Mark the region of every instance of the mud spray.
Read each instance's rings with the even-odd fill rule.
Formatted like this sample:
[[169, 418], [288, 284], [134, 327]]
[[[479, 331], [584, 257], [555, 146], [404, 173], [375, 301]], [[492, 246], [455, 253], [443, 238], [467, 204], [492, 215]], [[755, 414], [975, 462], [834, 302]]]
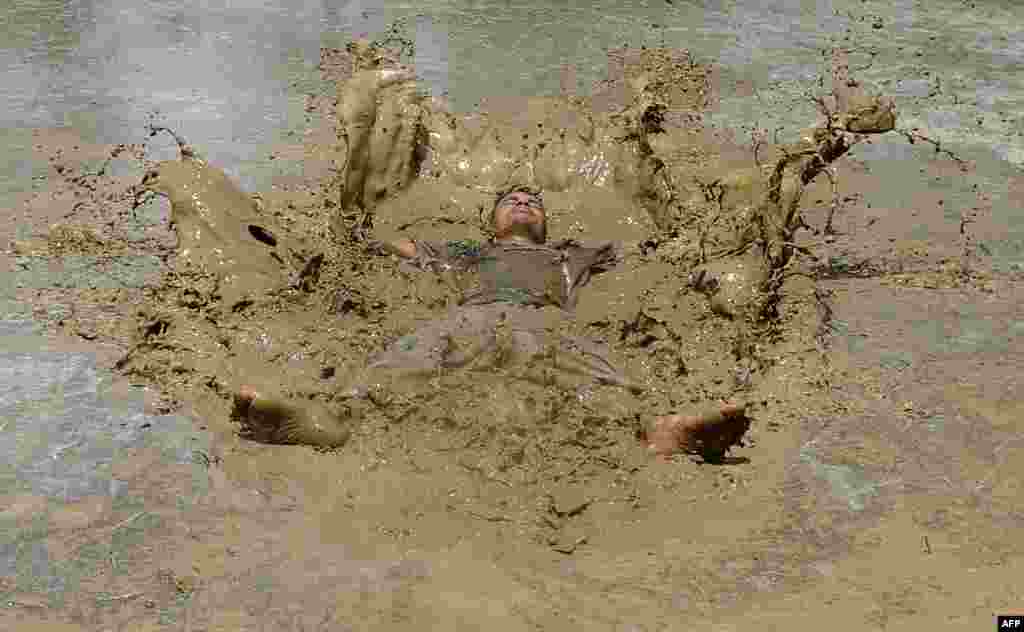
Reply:
[[[151, 134], [171, 132], [179, 147], [179, 159], [147, 164], [145, 178], [126, 187], [104, 179], [107, 198], [85, 195], [84, 202], [132, 213], [154, 194], [170, 200], [172, 234], [163, 227], [129, 242], [114, 222], [54, 228], [46, 241], [15, 244], [21, 253], [149, 252], [165, 262], [161, 280], [132, 297], [109, 296], [132, 309], [131, 319], [107, 319], [101, 328], [72, 313], [59, 324], [89, 339], [129, 337], [130, 349], [115, 364], [120, 373], [163, 392], [159, 410], [185, 409], [217, 437], [215, 461], [235, 480], [285, 479], [323, 540], [363, 544], [372, 558], [384, 547], [441, 552], [458, 567], [454, 545], [467, 541], [522, 570], [545, 555], [592, 552], [596, 570], [616, 558], [616, 575], [638, 590], [651, 585], [645, 548], [678, 546], [712, 526], [723, 540], [708, 544], [705, 562], [728, 548], [735, 555], [741, 534], [771, 529], [783, 518], [772, 492], [785, 476], [778, 454], [797, 450], [800, 420], [838, 410], [825, 392], [831, 373], [826, 351], [830, 309], [814, 285], [815, 240], [826, 237], [832, 221], [809, 227], [800, 214], [801, 197], [814, 180], [834, 178], [830, 166], [866, 137], [895, 129], [893, 102], [865, 91], [850, 74], [842, 51], [833, 53], [831, 92], [819, 99], [821, 116], [793, 144], [762, 143], [737, 167], [737, 147], [703, 122], [711, 97], [711, 71], [684, 51], [662, 49], [610, 51], [608, 76], [589, 96], [486, 101], [467, 117], [453, 114], [441, 100], [424, 96], [394, 50], [359, 41], [344, 50], [322, 50], [321, 71], [338, 86], [336, 98], [310, 98], [306, 110], [322, 112], [331, 127], [311, 133], [303, 155], [309, 176], [276, 191], [248, 195], [183, 139], [187, 132], [152, 125]], [[502, 372], [443, 371], [355, 402], [341, 396], [370, 355], [458, 303], [466, 279], [409, 270], [379, 252], [374, 240], [406, 235], [433, 240], [486, 239], [485, 217], [496, 191], [516, 181], [544, 188], [551, 237], [623, 243], [621, 264], [591, 281], [564, 329], [610, 347], [615, 363], [645, 388], [638, 393], [612, 385], [509, 381]], [[753, 423], [745, 444], [725, 461], [744, 466], [728, 471], [696, 467], [683, 455], [667, 462], [652, 460], [636, 437], [644, 419], [734, 399], [747, 401]], [[242, 384], [259, 384], [318, 410], [292, 438], [309, 445], [269, 446], [239, 437], [231, 398]], [[612, 584], [576, 596], [597, 618], [630, 609]], [[505, 590], [503, 580], [466, 560], [464, 566], [495, 597]], [[432, 612], [430, 598], [410, 599], [386, 607], [416, 620], [416, 611]], [[691, 575], [707, 599], [729, 592], [696, 566]], [[631, 617], [655, 620], [673, 610], [666, 603]], [[142, 159], [145, 145], [118, 148]], [[533, 605], [534, 620], [543, 621], [547, 608]], [[555, 579], [536, 580], [555, 591]]]
[[[518, 102], [488, 103], [469, 117], [454, 116], [440, 100], [425, 97], [395, 52], [371, 43], [355, 42], [344, 51], [325, 51], [325, 67], [346, 69], [337, 79], [335, 178], [323, 181], [302, 209], [263, 207], [172, 131], [154, 125], [150, 133], [171, 132], [181, 157], [152, 166], [135, 192], [168, 197], [178, 244], [172, 270], [141, 311], [136, 343], [116, 367], [127, 375], [143, 377], [179, 399], [203, 404], [208, 422], [231, 431], [224, 404], [242, 384], [257, 384], [325, 411], [294, 422], [278, 440], [332, 449], [350, 443], [337, 458], [355, 458], [372, 445], [390, 460], [445, 456], [502, 479], [523, 511], [546, 493], [542, 481], [572, 481], [573, 485], [607, 487], [607, 478], [643, 464], [635, 452], [642, 419], [737, 397], [767, 403], [760, 390], [778, 339], [813, 338], [817, 323], [802, 322], [799, 307], [812, 299], [811, 286], [790, 281], [789, 273], [807, 248], [796, 244], [803, 188], [863, 137], [895, 129], [894, 104], [859, 88], [839, 51], [833, 61], [833, 93], [820, 100], [822, 119], [795, 144], [759, 148], [757, 164], [744, 171], [714, 173], [715, 143], [700, 121], [709, 94], [708, 71], [682, 51], [655, 49], [614, 51], [610, 68], [620, 68], [587, 98], [526, 98]], [[607, 343], [644, 386], [642, 394], [608, 386], [512, 383], [498, 372], [443, 371], [355, 403], [339, 400], [346, 382], [370, 353], [457, 302], [466, 281], [411, 273], [376, 255], [370, 236], [414, 230], [417, 237], [483, 238], [482, 212], [509, 183], [526, 183], [544, 188], [552, 230], [583, 239], [624, 241], [622, 268], [596, 281], [563, 329]]]

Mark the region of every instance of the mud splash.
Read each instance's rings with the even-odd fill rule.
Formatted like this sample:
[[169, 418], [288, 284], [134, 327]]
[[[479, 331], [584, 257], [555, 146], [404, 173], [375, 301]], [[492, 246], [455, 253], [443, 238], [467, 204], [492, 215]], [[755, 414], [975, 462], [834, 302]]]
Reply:
[[283, 286], [298, 270], [292, 266], [306, 263], [297, 244], [289, 243], [286, 233], [276, 226], [272, 217], [259, 216], [257, 200], [244, 193], [220, 170], [209, 165], [180, 136], [164, 127], [151, 127], [150, 136], [164, 131], [173, 135], [181, 154], [179, 160], [160, 162], [146, 174], [139, 186], [139, 193], [150, 192], [165, 196], [170, 200], [171, 208], [170, 220], [178, 238], [177, 264], [184, 267], [197, 266], [214, 275], [220, 295], [227, 306], [234, 306], [255, 295], [264, 295]]
[[[503, 510], [533, 540], [562, 542], [542, 500], [554, 488], [606, 489], [626, 471], [638, 480], [657, 475], [637, 439], [645, 419], [711, 401], [741, 398], [754, 404], [750, 443], [756, 445], [766, 430], [757, 425], [788, 373], [772, 360], [820, 329], [811, 286], [786, 273], [807, 249], [793, 243], [802, 222], [798, 208], [805, 186], [867, 134], [892, 130], [895, 115], [890, 102], [861, 93], [837, 59], [834, 94], [822, 103], [824, 119], [792, 145], [760, 148], [765, 162], [758, 169], [733, 172], [719, 150], [723, 140], [701, 125], [710, 74], [684, 52], [657, 49], [614, 51], [621, 74], [609, 77], [590, 98], [532, 98], [491, 104], [463, 119], [417, 91], [413, 75], [387, 49], [357, 42], [344, 51], [325, 51], [324, 68], [338, 81], [337, 144], [328, 150], [337, 175], [280, 205], [272, 201], [262, 208], [179, 139], [182, 159], [158, 164], [140, 186], [169, 197], [179, 248], [174, 270], [144, 308], [134, 347], [117, 367], [193, 404], [225, 438], [238, 430], [229, 419], [233, 395], [242, 383], [297, 401], [310, 401], [324, 413], [293, 420], [301, 429], [263, 440], [337, 447], [340, 462], [365, 459], [367, 452], [428, 468], [456, 461], [483, 479], [472, 512]], [[624, 244], [620, 268], [594, 279], [563, 331], [609, 344], [617, 360], [645, 388], [634, 393], [606, 385], [510, 382], [505, 371], [447, 371], [353, 400], [343, 395], [369, 355], [458, 303], [461, 282], [410, 270], [378, 255], [374, 238], [406, 233], [434, 239], [486, 238], [484, 215], [496, 191], [514, 182], [544, 187], [551, 232], [585, 240], [614, 239]], [[325, 435], [317, 415], [350, 420]]]
[[[997, 332], [1011, 350], [1013, 309], [969, 316], [994, 296], [929, 290], [851, 291], [834, 312], [820, 280], [901, 273], [858, 281], [960, 288], [980, 278], [970, 266], [922, 272], [930, 260], [897, 255], [920, 247], [860, 232], [872, 260], [830, 258], [829, 234], [827, 165], [864, 131], [885, 131], [893, 111], [871, 97], [844, 114], [835, 95], [822, 100], [830, 114], [791, 145], [738, 148], [701, 126], [703, 69], [672, 50], [622, 53], [622, 71], [602, 86], [604, 97], [493, 103], [469, 118], [456, 117], [400, 82], [384, 87], [365, 126], [340, 124], [307, 153], [306, 178], [279, 182], [254, 209], [234, 184], [222, 205], [232, 222], [181, 221], [206, 230], [218, 222], [231, 230], [203, 233], [226, 256], [177, 257], [182, 237], [160, 225], [153, 232], [171, 243], [170, 266], [159, 288], [81, 291], [83, 296], [115, 307], [121, 318], [91, 321], [86, 310], [52, 316], [65, 332], [98, 345], [126, 327], [135, 328], [132, 352], [118, 364], [131, 381], [159, 385], [213, 435], [202, 463], [211, 487], [202, 507], [183, 509], [176, 484], [192, 479], [182, 470], [152, 468], [153, 456], [115, 454], [119, 468], [142, 472], [133, 491], [157, 489], [169, 527], [158, 532], [135, 508], [115, 516], [90, 501], [55, 514], [47, 545], [56, 559], [68, 555], [87, 522], [130, 531], [128, 568], [101, 553], [80, 566], [94, 576], [78, 589], [68, 617], [136, 628], [173, 622], [215, 630], [267, 624], [285, 629], [341, 628], [355, 619], [398, 630], [431, 621], [509, 621], [499, 629], [568, 628], [567, 612], [582, 626], [656, 627], [683, 618], [696, 629], [776, 610], [777, 619], [791, 621], [797, 611], [834, 616], [833, 603], [847, 604], [849, 629], [921, 617], [986, 616], [998, 598], [1009, 604], [1014, 564], [1003, 534], [1020, 522], [1012, 501], [1016, 483], [1004, 447], [1014, 442], [1012, 392], [990, 366], [974, 367], [963, 353], [939, 371], [927, 364], [950, 309], [965, 315], [945, 351], [983, 350], [978, 340]], [[461, 280], [406, 270], [378, 253], [369, 235], [480, 239], [491, 189], [510, 179], [530, 179], [548, 188], [553, 238], [626, 241], [625, 261], [585, 289], [570, 329], [611, 347], [619, 365], [649, 386], [643, 398], [604, 386], [512, 383], [502, 372], [451, 371], [353, 403], [338, 396], [368, 356], [457, 303]], [[719, 467], [652, 460], [634, 439], [640, 420], [653, 414], [698, 409], [717, 399], [748, 399], [754, 423], [747, 442]], [[291, 397], [352, 415], [344, 436], [310, 442], [343, 447], [321, 454], [306, 446], [268, 446], [241, 438], [227, 414], [235, 384], [265, 382]], [[102, 220], [52, 227], [46, 239], [16, 246], [18, 262], [138, 251], [154, 243], [127, 241], [109, 216], [129, 206], [102, 205], [106, 182], [86, 202], [109, 208]], [[995, 377], [973, 395], [1002, 427], [919, 399], [920, 392], [885, 381], [885, 368], [933, 381], [932, 403], [965, 373]], [[16, 586], [0, 576], [0, 591], [9, 607], [42, 612], [27, 571]], [[232, 295], [221, 290], [249, 253], [255, 255], [258, 284]], [[351, 138], [370, 130], [365, 176], [347, 169]], [[896, 221], [896, 208], [838, 215], [840, 231], [877, 219]], [[836, 393], [861, 389], [876, 419], [859, 418]], [[843, 349], [823, 353], [832, 334], [863, 351], [861, 363], [843, 367]], [[926, 330], [889, 321], [898, 310], [916, 315], [935, 297]], [[10, 502], [14, 516], [36, 515], [39, 497]], [[357, 50], [324, 52], [345, 68], [357, 67]], [[867, 190], [869, 179], [842, 174], [847, 190]], [[851, 317], [864, 303], [879, 307], [875, 321]], [[393, 69], [383, 53], [361, 69], [374, 72]], [[338, 119], [334, 103], [312, 99], [309, 106]], [[641, 76], [653, 66], [671, 94]], [[264, 227], [276, 246], [247, 230], [249, 224]], [[307, 242], [301, 259], [280, 246]], [[26, 546], [18, 551], [25, 564], [41, 558]], [[858, 580], [882, 569], [882, 583]]]

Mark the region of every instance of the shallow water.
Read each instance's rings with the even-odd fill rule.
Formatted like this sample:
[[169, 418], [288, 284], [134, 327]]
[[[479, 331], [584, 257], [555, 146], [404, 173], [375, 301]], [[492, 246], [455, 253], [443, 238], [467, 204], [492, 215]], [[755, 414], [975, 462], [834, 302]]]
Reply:
[[[149, 536], [149, 532], [163, 522], [154, 512], [155, 505], [131, 480], [136, 476], [123, 468], [131, 454], [148, 450], [159, 456], [152, 460], [154, 466], [179, 465], [185, 474], [185, 493], [177, 497], [180, 508], [188, 507], [208, 488], [204, 469], [196, 460], [196, 455], [209, 449], [209, 436], [183, 415], [152, 415], [143, 411], [143, 391], [139, 389], [128, 397], [111, 391], [111, 373], [97, 368], [95, 353], [46, 351], [47, 341], [28, 320], [0, 320], [0, 419], [4, 440], [0, 442], [0, 485], [5, 501], [0, 512], [0, 575], [12, 577], [21, 590], [34, 590], [48, 596], [50, 605], [61, 605], [100, 562], [127, 558], [127, 551]], [[98, 516], [89, 516], [89, 506], [98, 507], [92, 511], [132, 511], [133, 518], [123, 524], [111, 538], [82, 545], [65, 559], [58, 560], [46, 542], [68, 526], [61, 521], [97, 520]], [[33, 508], [36, 512], [29, 525], [19, 524]]]

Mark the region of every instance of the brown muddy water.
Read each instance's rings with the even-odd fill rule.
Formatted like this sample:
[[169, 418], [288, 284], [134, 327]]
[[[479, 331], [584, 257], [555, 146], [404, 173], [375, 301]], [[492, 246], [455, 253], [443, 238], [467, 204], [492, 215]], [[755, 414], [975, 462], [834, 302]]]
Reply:
[[[475, 629], [744, 630], [753, 628], [976, 629], [1024, 606], [1020, 542], [1022, 371], [1020, 118], [1021, 9], [1011, 2], [685, 3], [677, 1], [561, 9], [504, 3], [449, 3], [422, 9], [396, 4], [135, 7], [132, 3], [22, 3], [6, 15], [5, 138], [11, 148], [4, 169], [4, 318], [0, 332], [0, 627], [21, 630], [236, 630]], [[650, 388], [643, 398], [609, 387], [577, 388], [507, 381], [501, 374], [452, 372], [357, 405], [348, 443], [334, 451], [242, 440], [229, 416], [231, 390], [248, 382], [329, 407], [367, 357], [454, 304], [460, 280], [409, 271], [347, 239], [358, 215], [337, 215], [344, 146], [336, 132], [336, 88], [351, 68], [346, 54], [319, 51], [365, 33], [379, 38], [402, 15], [422, 83], [469, 117], [450, 147], [471, 150], [468, 168], [441, 150], [431, 163], [440, 175], [375, 208], [375, 231], [431, 239], [479, 239], [478, 209], [500, 177], [480, 168], [526, 147], [554, 147], [527, 160], [548, 190], [552, 238], [625, 242], [625, 261], [583, 290], [571, 332], [608, 344], [620, 366]], [[796, 233], [809, 254], [791, 265], [774, 322], [722, 318], [687, 281], [703, 238], [713, 251], [755, 196], [750, 130], [767, 130], [759, 157], [771, 162], [816, 120], [801, 91], [829, 91], [819, 49], [850, 27], [854, 74], [897, 101], [900, 128], [940, 140], [910, 144], [898, 131], [872, 137], [835, 163], [839, 206], [832, 234]], [[252, 249], [243, 267], [260, 271], [234, 286], [183, 262], [167, 202], [154, 199], [133, 210], [131, 188], [156, 161], [178, 157], [169, 137], [145, 135], [146, 122], [169, 124], [247, 192], [207, 187], [275, 234], [274, 253]], [[636, 105], [626, 58], [604, 49], [664, 43], [694, 52], [688, 63], [656, 65], [654, 95], [668, 103], [667, 132], [651, 141], [677, 186], [678, 235], [653, 244], [652, 191], [627, 154], [604, 154], [625, 175], [606, 187], [598, 170], [570, 173], [574, 160], [602, 143], [580, 114]], [[634, 436], [643, 419], [727, 399], [749, 400], [753, 423], [745, 444], [719, 465], [683, 456], [654, 461]], [[822, 173], [800, 198], [806, 224], [823, 227], [834, 194]], [[724, 225], [699, 185], [726, 176]], [[316, 281], [286, 288], [317, 252], [326, 256]], [[245, 294], [252, 279], [285, 289]]]

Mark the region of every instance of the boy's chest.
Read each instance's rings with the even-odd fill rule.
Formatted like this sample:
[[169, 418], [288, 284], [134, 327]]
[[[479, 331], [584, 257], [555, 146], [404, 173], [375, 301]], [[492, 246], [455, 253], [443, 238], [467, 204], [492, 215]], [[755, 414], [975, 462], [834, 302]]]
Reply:
[[480, 284], [486, 288], [505, 288], [522, 290], [536, 296], [543, 296], [558, 304], [564, 303], [569, 289], [572, 285], [572, 272], [569, 259], [563, 251], [547, 249], [495, 249], [483, 253], [476, 265]]

